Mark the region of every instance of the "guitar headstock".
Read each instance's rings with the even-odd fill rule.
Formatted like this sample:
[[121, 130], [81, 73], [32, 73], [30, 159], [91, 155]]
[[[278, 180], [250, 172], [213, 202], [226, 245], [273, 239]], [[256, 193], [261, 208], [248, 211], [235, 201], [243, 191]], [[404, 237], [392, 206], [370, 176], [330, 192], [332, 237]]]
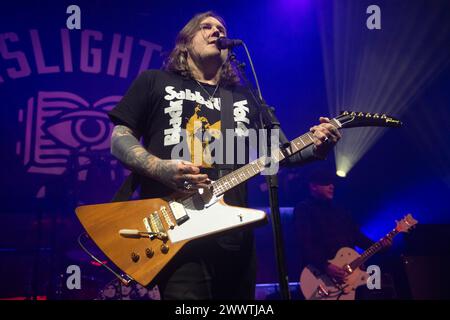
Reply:
[[399, 221], [396, 221], [396, 230], [399, 232], [407, 232], [419, 222], [413, 218], [411, 214], [409, 214]]
[[340, 123], [342, 128], [363, 127], [369, 126], [384, 127], [398, 127], [402, 126], [402, 122], [396, 118], [383, 114], [363, 112], [347, 111], [343, 111], [339, 116], [335, 118]]

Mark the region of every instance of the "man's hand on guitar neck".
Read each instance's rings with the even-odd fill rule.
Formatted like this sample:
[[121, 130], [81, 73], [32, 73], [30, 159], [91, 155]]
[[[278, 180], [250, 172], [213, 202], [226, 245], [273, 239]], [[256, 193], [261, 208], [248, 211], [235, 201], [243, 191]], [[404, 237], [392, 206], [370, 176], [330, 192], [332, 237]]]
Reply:
[[330, 150], [333, 148], [336, 143], [340, 140], [341, 136], [340, 132], [330, 123], [330, 119], [325, 117], [319, 117], [320, 124], [312, 127], [309, 131], [313, 133], [314, 145], [314, 153], [317, 158], [325, 159]]
[[326, 268], [326, 272], [330, 277], [334, 279], [340, 284], [345, 283], [346, 280], [348, 275], [346, 271], [339, 267], [330, 263], [329, 263]]

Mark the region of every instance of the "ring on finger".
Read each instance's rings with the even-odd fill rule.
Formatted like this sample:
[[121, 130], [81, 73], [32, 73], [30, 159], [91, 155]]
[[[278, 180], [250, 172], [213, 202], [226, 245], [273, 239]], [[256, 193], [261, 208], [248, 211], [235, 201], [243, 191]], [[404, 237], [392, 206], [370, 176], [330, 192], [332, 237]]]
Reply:
[[193, 184], [189, 183], [186, 179], [183, 184], [184, 189], [188, 190], [192, 189], [192, 185]]

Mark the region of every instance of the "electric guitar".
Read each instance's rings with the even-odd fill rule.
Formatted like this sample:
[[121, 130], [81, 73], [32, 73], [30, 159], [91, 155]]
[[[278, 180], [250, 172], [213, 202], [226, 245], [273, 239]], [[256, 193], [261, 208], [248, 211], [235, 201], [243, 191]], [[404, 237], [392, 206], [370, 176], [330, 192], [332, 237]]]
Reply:
[[[354, 249], [346, 247], [339, 249], [334, 259], [328, 261], [330, 263], [341, 268], [348, 273], [347, 280], [341, 285], [334, 279], [310, 265], [304, 268], [300, 277], [300, 286], [304, 297], [308, 300], [354, 300], [356, 288], [367, 283], [369, 277], [368, 273], [360, 269], [360, 266], [371, 257], [383, 248], [380, 240], [374, 244], [360, 255]], [[401, 220], [396, 222], [396, 228], [384, 237], [392, 240], [399, 232], [407, 232], [419, 222], [413, 218], [410, 213]]]
[[[145, 286], [162, 270], [187, 242], [200, 238], [246, 226], [253, 226], [266, 220], [266, 213], [258, 210], [229, 206], [223, 201], [223, 194], [234, 187], [260, 173], [266, 168], [268, 161], [279, 162], [313, 144], [313, 134], [308, 132], [290, 142], [290, 148], [272, 150], [271, 158], [261, 157], [211, 183], [209, 189], [201, 189], [190, 195], [181, 197], [174, 195], [163, 198], [150, 199], [81, 206], [75, 209], [78, 218], [90, 237], [110, 260], [127, 275], [128, 281], [134, 280]], [[400, 127], [402, 122], [392, 117], [384, 115], [345, 111], [329, 122], [337, 129], [367, 126], [390, 127]]]

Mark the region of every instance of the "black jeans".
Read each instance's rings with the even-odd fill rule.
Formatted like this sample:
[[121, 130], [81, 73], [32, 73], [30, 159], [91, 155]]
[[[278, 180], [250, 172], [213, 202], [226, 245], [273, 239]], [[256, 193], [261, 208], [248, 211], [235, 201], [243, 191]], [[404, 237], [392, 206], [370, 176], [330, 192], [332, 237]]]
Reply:
[[228, 246], [220, 242], [221, 238], [196, 240], [182, 248], [156, 280], [163, 300], [210, 300], [214, 299], [251, 300], [255, 299], [256, 267], [256, 258], [252, 235], [243, 238], [240, 245]]

